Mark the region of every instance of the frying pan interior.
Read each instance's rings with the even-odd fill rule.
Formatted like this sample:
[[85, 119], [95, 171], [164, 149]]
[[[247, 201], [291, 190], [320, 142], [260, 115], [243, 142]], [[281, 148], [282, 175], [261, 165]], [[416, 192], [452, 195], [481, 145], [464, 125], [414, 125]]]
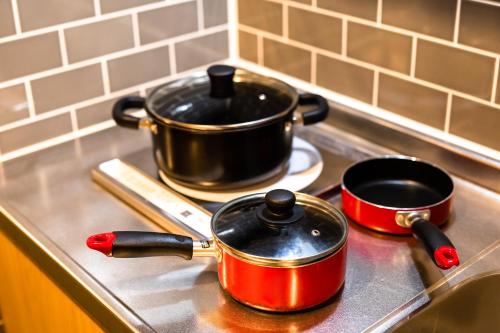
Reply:
[[422, 161], [403, 158], [381, 158], [365, 161], [357, 164], [350, 168], [344, 175], [344, 186], [353, 194], [359, 198], [370, 203], [383, 206], [397, 208], [414, 208], [436, 204], [445, 199], [453, 192], [453, 183], [449, 175], [441, 169]]

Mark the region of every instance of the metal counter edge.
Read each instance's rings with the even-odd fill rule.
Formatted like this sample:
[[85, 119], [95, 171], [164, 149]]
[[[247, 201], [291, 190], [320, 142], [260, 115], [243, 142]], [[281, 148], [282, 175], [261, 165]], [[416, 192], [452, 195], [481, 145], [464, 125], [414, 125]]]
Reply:
[[103, 330], [111, 332], [156, 332], [125, 305], [115, 298], [100, 284], [94, 279], [80, 266], [68, 257], [65, 253], [42, 234], [34, 225], [29, 223], [14, 207], [3, 201], [0, 206], [0, 229], [14, 244], [21, 251], [75, 303], [97, 323]]

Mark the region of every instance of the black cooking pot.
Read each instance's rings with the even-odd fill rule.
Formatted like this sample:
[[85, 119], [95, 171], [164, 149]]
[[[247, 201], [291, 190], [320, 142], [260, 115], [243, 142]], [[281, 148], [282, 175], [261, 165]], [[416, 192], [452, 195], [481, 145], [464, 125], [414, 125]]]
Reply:
[[[117, 101], [113, 108], [113, 117], [118, 125], [136, 129], [145, 127], [151, 130], [153, 142], [154, 158], [161, 174], [182, 185], [195, 188], [225, 189], [245, 186], [257, 183], [272, 177], [284, 171], [291, 153], [294, 125], [299, 124], [307, 125], [322, 121], [328, 114], [328, 103], [323, 97], [311, 94], [298, 94], [294, 88], [281, 81], [224, 65], [213, 65], [204, 73], [200, 73], [165, 84], [152, 91], [146, 99], [135, 96], [127, 96]], [[145, 108], [148, 118], [138, 118], [126, 113], [127, 109]], [[295, 111], [298, 105], [316, 105], [312, 110], [301, 113]]]

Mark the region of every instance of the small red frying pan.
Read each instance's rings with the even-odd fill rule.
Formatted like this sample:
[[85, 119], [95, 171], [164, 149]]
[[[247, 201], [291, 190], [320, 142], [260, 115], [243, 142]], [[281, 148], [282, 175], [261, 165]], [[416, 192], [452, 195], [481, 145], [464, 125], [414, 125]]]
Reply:
[[431, 164], [415, 158], [402, 156], [389, 156], [380, 158], [371, 159], [360, 162], [347, 169], [342, 178], [342, 204], [344, 212], [354, 221], [368, 228], [385, 233], [396, 234], [414, 234], [424, 245], [437, 266], [443, 269], [448, 269], [460, 263], [456, 249], [448, 238], [437, 226], [446, 222], [450, 214], [454, 185], [450, 176], [443, 170]]

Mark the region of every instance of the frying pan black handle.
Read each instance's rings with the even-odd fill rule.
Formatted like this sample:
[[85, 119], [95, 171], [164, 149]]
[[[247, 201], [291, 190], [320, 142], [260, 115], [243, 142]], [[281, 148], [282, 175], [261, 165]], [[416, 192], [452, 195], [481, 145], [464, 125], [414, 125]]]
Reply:
[[456, 249], [448, 237], [434, 224], [422, 218], [418, 218], [412, 223], [411, 227], [414, 234], [424, 245], [429, 254], [433, 259], [436, 265], [442, 269], [448, 269], [459, 264], [459, 258]]
[[91, 236], [87, 239], [87, 247], [101, 252], [108, 256], [120, 258], [148, 257], [153, 256], [178, 256], [190, 261], [193, 255], [193, 242], [192, 238], [180, 235], [164, 233], [129, 231], [116, 231], [108, 233], [104, 233]]
[[298, 100], [299, 105], [318, 105], [315, 109], [308, 111], [302, 113], [303, 124], [306, 125], [312, 124], [323, 121], [327, 117], [329, 110], [329, 106], [327, 100], [323, 97], [319, 95], [307, 93], [299, 95], [299, 102]]
[[125, 111], [129, 109], [140, 109], [144, 108], [145, 102], [145, 98], [138, 96], [127, 96], [118, 100], [114, 105], [112, 111], [112, 116], [116, 123], [120, 126], [135, 129], [139, 129], [140, 125], [141, 118], [136, 117], [128, 114]]

